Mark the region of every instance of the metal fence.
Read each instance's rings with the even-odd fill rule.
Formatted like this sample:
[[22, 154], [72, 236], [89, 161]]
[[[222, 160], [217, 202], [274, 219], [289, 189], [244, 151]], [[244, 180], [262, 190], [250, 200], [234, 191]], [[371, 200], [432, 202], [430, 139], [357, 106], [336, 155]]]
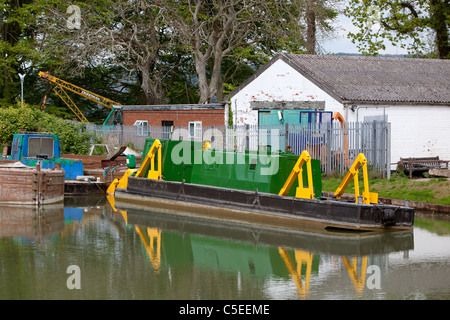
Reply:
[[162, 139], [185, 140], [192, 140], [204, 143], [208, 141], [212, 148], [234, 150], [241, 152], [248, 150], [253, 151], [276, 152], [289, 150], [295, 154], [300, 154], [303, 150], [307, 150], [313, 159], [320, 159], [323, 173], [345, 173], [359, 153], [363, 153], [368, 161], [370, 170], [388, 178], [390, 177], [390, 151], [391, 129], [390, 123], [383, 121], [372, 121], [368, 122], [353, 122], [342, 124], [338, 122], [306, 125], [296, 125], [288, 124], [267, 126], [249, 125], [231, 126], [152, 127], [148, 126], [117, 126], [107, 127], [92, 125], [87, 126], [87, 131], [92, 131], [103, 137], [104, 142], [108, 145], [113, 146], [128, 144], [141, 152], [147, 137]]

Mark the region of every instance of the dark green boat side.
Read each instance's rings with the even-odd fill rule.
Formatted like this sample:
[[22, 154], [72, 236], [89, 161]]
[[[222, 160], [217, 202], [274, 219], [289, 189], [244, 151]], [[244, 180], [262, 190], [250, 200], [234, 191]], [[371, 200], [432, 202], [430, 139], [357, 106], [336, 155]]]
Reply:
[[[162, 145], [162, 173], [165, 181], [175, 181], [203, 185], [241, 190], [254, 191], [273, 194], [278, 194], [285, 183], [299, 157], [289, 152], [271, 153], [265, 151], [257, 152], [246, 151], [237, 153], [233, 150], [203, 150], [203, 146], [200, 142], [190, 141], [182, 141], [159, 139]], [[311, 159], [314, 193], [316, 199], [321, 199], [322, 191], [322, 181], [320, 160]], [[147, 137], [143, 152], [144, 156], [148, 152], [156, 139]], [[303, 165], [303, 177], [304, 187], [308, 186], [306, 165]], [[291, 188], [288, 195], [295, 196], [295, 188]], [[144, 176], [148, 175], [145, 171]]]

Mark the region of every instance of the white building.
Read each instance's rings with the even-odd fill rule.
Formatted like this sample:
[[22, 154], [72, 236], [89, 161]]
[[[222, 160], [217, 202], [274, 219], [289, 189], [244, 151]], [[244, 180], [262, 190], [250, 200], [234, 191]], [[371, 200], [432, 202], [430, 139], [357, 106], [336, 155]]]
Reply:
[[[326, 55], [328, 56], [279, 54], [229, 95], [235, 124], [259, 124], [262, 109], [290, 110], [297, 109], [339, 112], [347, 122], [362, 121], [368, 117], [386, 117], [391, 124], [391, 163], [396, 163], [402, 157], [425, 157], [438, 156], [442, 160], [450, 160], [450, 60]], [[226, 109], [225, 120], [229, 116]]]

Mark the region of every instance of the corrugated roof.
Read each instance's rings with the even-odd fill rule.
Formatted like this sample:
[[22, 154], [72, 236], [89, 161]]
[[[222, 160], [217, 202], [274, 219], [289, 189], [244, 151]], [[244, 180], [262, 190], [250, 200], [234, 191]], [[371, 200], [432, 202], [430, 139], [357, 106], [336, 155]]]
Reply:
[[[342, 103], [349, 104], [428, 104], [450, 105], [450, 60], [378, 57], [329, 55], [279, 54], [267, 65], [272, 65], [274, 61], [281, 59], [287, 63], [322, 89]], [[265, 67], [243, 84], [244, 86], [268, 68]]]

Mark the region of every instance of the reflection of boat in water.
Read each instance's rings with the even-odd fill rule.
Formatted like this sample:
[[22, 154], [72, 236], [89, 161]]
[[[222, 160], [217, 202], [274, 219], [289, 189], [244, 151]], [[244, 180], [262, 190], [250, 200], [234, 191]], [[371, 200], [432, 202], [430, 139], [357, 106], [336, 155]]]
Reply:
[[302, 228], [278, 228], [268, 224], [254, 224], [225, 220], [213, 220], [208, 217], [194, 216], [185, 212], [170, 211], [161, 209], [155, 210], [134, 204], [117, 202], [116, 208], [124, 212], [128, 224], [173, 231], [184, 233], [200, 234], [206, 236], [249, 242], [255, 244], [300, 248], [304, 248], [308, 250], [327, 254], [350, 255], [382, 254], [391, 252], [409, 250], [413, 248], [413, 234], [411, 230], [382, 233], [344, 231], [332, 229], [316, 229], [308, 227]]
[[239, 272], [237, 274], [263, 277], [273, 275], [294, 281], [300, 298], [307, 298], [311, 279], [318, 275], [322, 257], [338, 257], [348, 274], [348, 283], [353, 285], [358, 294], [364, 289], [368, 257], [384, 255], [395, 252], [412, 250], [414, 245], [412, 231], [384, 232], [380, 233], [368, 232], [358, 232], [318, 229], [297, 229], [275, 228], [269, 225], [244, 224], [239, 222], [212, 220], [208, 218], [188, 215], [182, 212], [144, 209], [135, 204], [133, 205], [118, 203], [117, 207], [127, 224], [134, 226], [144, 246], [146, 254], [156, 272], [179, 265], [193, 265], [224, 271]]
[[13, 237], [23, 237], [38, 240], [42, 238], [51, 236], [63, 230], [65, 226], [64, 219], [64, 207], [63, 203], [58, 203], [56, 204], [49, 204], [41, 206], [10, 206], [4, 205], [0, 206], [0, 238]]

